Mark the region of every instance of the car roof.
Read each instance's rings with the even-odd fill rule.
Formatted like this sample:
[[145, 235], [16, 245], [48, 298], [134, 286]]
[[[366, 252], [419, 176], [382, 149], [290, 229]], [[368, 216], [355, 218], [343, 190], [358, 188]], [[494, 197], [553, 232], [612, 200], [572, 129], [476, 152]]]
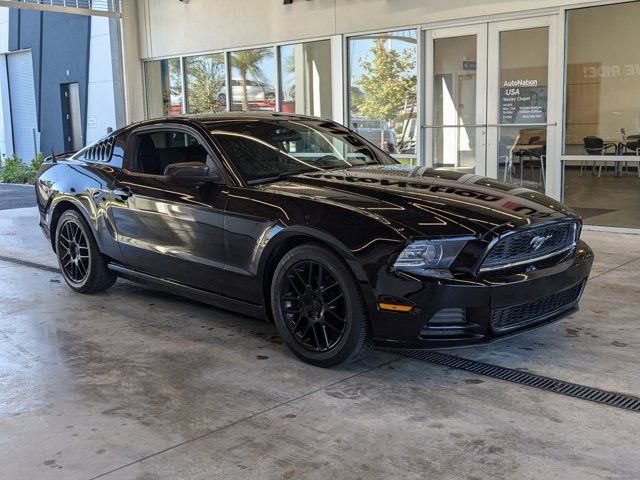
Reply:
[[248, 112], [226, 112], [191, 115], [176, 116], [172, 117], [164, 117], [136, 122], [114, 132], [115, 135], [142, 126], [166, 124], [190, 124], [197, 123], [201, 124], [220, 123], [225, 123], [230, 121], [245, 120], [308, 120], [332, 122], [334, 120], [318, 117], [278, 112], [264, 111], [252, 111]]

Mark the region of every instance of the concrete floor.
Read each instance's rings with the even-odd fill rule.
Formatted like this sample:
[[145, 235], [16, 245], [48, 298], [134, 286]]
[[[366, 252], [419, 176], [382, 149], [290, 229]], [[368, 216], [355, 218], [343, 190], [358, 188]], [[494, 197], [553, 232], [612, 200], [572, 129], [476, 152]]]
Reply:
[[591, 170], [591, 165], [584, 171], [584, 175], [580, 178], [580, 171], [578, 167], [566, 168], [564, 178], [565, 183], [564, 202], [580, 213], [588, 224], [619, 227], [640, 228], [640, 211], [638, 207], [640, 203], [640, 177], [635, 164], [629, 163], [628, 170], [623, 170], [618, 178], [614, 174], [611, 161], [606, 173], [603, 168], [601, 177], [593, 176]]
[[[0, 479], [203, 479], [338, 478], [525, 479], [558, 478], [562, 479], [637, 478], [640, 474], [640, 414], [629, 412], [381, 352], [373, 352], [363, 362], [325, 371], [300, 363], [281, 343], [272, 325], [155, 292], [121, 281], [106, 293], [86, 297], [70, 292], [57, 273], [9, 262], [8, 257], [55, 267], [53, 252], [38, 230], [35, 208], [0, 211], [0, 281]], [[597, 261], [579, 313], [556, 324], [490, 346], [452, 351], [461, 356], [640, 396], [638, 365], [640, 354], [640, 236], [584, 232], [584, 237], [597, 252]]]

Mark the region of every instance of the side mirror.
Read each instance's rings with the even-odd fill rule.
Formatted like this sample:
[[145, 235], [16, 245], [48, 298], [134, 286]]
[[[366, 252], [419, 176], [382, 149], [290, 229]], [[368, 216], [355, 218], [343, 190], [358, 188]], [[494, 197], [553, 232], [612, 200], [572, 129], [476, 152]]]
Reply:
[[221, 183], [221, 177], [216, 173], [210, 172], [209, 166], [202, 162], [196, 162], [180, 162], [171, 164], [166, 167], [163, 174], [168, 177], [170, 181], [179, 182], [206, 182]]

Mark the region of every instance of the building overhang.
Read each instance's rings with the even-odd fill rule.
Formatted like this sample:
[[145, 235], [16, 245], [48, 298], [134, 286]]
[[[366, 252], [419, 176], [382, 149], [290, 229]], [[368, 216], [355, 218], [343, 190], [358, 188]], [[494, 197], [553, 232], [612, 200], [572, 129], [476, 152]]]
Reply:
[[44, 11], [73, 14], [92, 16], [99, 16], [115, 18], [121, 18], [121, 0], [38, 0], [37, 3], [27, 0], [0, 0], [0, 7], [16, 8], [19, 9]]

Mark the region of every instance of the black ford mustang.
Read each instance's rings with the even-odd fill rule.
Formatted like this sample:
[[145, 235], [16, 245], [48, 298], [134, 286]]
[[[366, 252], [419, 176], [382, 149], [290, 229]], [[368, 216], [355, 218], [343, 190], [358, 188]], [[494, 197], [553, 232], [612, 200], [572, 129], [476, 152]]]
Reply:
[[593, 261], [592, 251], [580, 240], [581, 220], [563, 205], [544, 195], [480, 176], [401, 165], [354, 132], [328, 120], [280, 114], [223, 114], [209, 117], [154, 120], [131, 125], [76, 153], [53, 157], [42, 166], [36, 185], [41, 227], [50, 239], [66, 282], [75, 292], [88, 293], [107, 289], [119, 276], [232, 310], [272, 320], [293, 352], [308, 363], [326, 367], [362, 357], [371, 345], [410, 348], [441, 348], [485, 342], [562, 318], [576, 309]]

